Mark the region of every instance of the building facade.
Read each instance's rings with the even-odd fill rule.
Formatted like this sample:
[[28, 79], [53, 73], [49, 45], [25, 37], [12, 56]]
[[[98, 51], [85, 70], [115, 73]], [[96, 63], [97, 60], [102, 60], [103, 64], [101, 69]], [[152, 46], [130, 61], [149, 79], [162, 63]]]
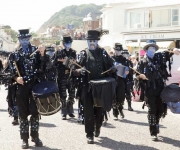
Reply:
[[13, 41], [10, 34], [9, 36], [5, 31], [3, 27], [4, 26], [0, 26], [0, 50], [13, 51], [14, 51], [15, 47], [15, 43]]
[[109, 30], [109, 34], [105, 35], [102, 36], [100, 42], [99, 42], [102, 47], [109, 47], [109, 49], [112, 49], [114, 45], [114, 43], [118, 42], [123, 43], [124, 43], [124, 40], [122, 32], [124, 32], [128, 31], [127, 24], [127, 9], [128, 7], [136, 5], [142, 3], [140, 2], [128, 2], [128, 0], [127, 1], [119, 2], [117, 0], [107, 5], [102, 9], [100, 10], [102, 13], [101, 17], [102, 19], [102, 29], [106, 29]]
[[[162, 49], [172, 48], [175, 47], [180, 48], [180, 2], [172, 0], [168, 1], [152, 0], [141, 2], [122, 2], [112, 3], [106, 6], [101, 10], [103, 14], [102, 15], [102, 28], [109, 30], [109, 34], [102, 37], [99, 44], [103, 47], [109, 46], [112, 50], [115, 42], [119, 42], [123, 44], [123, 47], [128, 49], [131, 54], [136, 54], [138, 55], [140, 51], [146, 43], [145, 42], [149, 39], [153, 39], [157, 41], [157, 45]], [[179, 56], [174, 56], [174, 62], [172, 66], [172, 74], [175, 74], [173, 78], [173, 82], [178, 81], [179, 76], [177, 72], [177, 68], [180, 64], [179, 60]], [[171, 78], [169, 83], [172, 82]]]
[[83, 20], [83, 32], [86, 33], [87, 33], [88, 30], [93, 30], [99, 28], [99, 22], [101, 13], [94, 13], [90, 12]]

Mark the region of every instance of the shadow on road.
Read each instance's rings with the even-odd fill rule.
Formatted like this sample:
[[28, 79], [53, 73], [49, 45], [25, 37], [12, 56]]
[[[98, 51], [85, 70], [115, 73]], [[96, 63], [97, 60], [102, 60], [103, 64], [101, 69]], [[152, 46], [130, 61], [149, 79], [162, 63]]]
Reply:
[[65, 121], [71, 122], [69, 123], [74, 123], [78, 125], [84, 125], [80, 122], [79, 122], [78, 118], [69, 118]]
[[56, 125], [55, 124], [45, 123], [41, 123], [40, 121], [40, 127], [56, 127]]
[[[133, 121], [124, 119], [120, 120], [118, 120], [122, 123], [125, 123], [134, 124], [142, 126], [149, 126], [149, 124], [148, 123], [138, 122]], [[160, 128], [167, 128], [165, 126], [161, 125], [160, 124]]]
[[160, 141], [161, 142], [172, 145], [179, 148], [180, 146], [180, 141], [179, 140], [175, 140], [168, 137], [160, 136], [159, 135]]
[[137, 113], [138, 114], [147, 114], [147, 111], [142, 111], [134, 110], [133, 112]]
[[0, 109], [0, 112], [7, 112], [7, 110], [5, 109]]
[[45, 146], [41, 147], [37, 147], [29, 146], [29, 149], [34, 150], [61, 150], [63, 149], [51, 148]]
[[149, 126], [149, 124], [148, 123], [138, 122], [133, 121], [124, 119], [122, 120], [118, 120], [122, 123], [125, 123], [134, 124], [142, 126]]
[[106, 128], [117, 128], [115, 126], [107, 122], [103, 122], [102, 126]]
[[137, 149], [138, 150], [138, 149], [149, 150], [158, 150], [158, 149], [151, 147], [140, 145], [132, 145], [132, 144], [120, 141], [116, 141], [111, 139], [107, 137], [100, 137], [100, 141], [99, 139], [97, 143], [96, 141], [95, 144], [105, 148], [108, 148], [112, 150], [121, 150], [125, 149], [129, 150], [133, 150]]

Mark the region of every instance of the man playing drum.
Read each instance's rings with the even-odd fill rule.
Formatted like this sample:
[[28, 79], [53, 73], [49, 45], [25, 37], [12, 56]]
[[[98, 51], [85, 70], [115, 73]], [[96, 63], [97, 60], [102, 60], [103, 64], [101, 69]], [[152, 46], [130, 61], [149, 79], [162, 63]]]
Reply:
[[39, 126], [39, 114], [37, 110], [36, 104], [33, 98], [32, 93], [32, 89], [37, 83], [36, 77], [36, 73], [40, 67], [41, 63], [41, 57], [44, 56], [44, 51], [43, 49], [36, 53], [31, 57], [30, 55], [37, 50], [37, 47], [31, 45], [30, 42], [31, 35], [29, 33], [29, 29], [24, 29], [19, 31], [18, 39], [20, 43], [20, 48], [9, 56], [9, 63], [11, 71], [11, 73], [16, 75], [12, 79], [17, 82], [16, 94], [17, 104], [19, 112], [20, 122], [20, 134], [22, 141], [23, 139], [22, 148], [26, 150], [29, 146], [28, 142], [29, 134], [29, 125], [28, 116], [31, 115], [30, 120], [31, 128], [30, 132], [31, 130], [30, 136], [31, 134], [32, 140], [36, 146], [42, 146], [43, 144], [41, 140], [39, 138], [39, 132], [38, 134]]
[[[111, 71], [116, 71], [116, 68], [112, 68], [113, 64], [109, 56], [106, 51], [98, 46], [98, 40], [100, 40], [100, 32], [95, 30], [89, 30], [88, 33], [87, 41], [88, 45], [88, 49], [80, 51], [80, 55], [78, 61], [79, 65], [83, 66], [83, 68], [79, 69], [74, 69], [73, 74], [75, 78], [79, 77], [79, 84], [77, 92], [79, 96], [83, 103], [84, 108], [85, 124], [85, 130], [88, 144], [93, 144], [94, 142], [94, 129], [95, 131], [95, 137], [99, 136], [103, 118], [104, 110], [102, 106], [98, 106], [98, 104], [95, 104], [95, 100], [94, 102], [95, 97], [101, 97], [101, 95], [94, 95], [96, 94], [92, 92], [96, 90], [97, 89], [92, 89], [90, 83], [98, 84], [98, 80], [101, 82], [99, 86], [101, 86], [101, 84], [103, 89], [103, 81], [102, 82], [103, 78], [105, 83], [109, 81], [105, 79], [104, 78], [109, 76], [109, 72], [108, 74], [103, 74], [101, 73], [105, 71], [112, 67]], [[110, 93], [112, 88], [110, 86]], [[112, 101], [110, 98], [108, 102]], [[106, 89], [106, 93], [108, 93], [107, 91]], [[111, 95], [113, 95], [112, 92]]]

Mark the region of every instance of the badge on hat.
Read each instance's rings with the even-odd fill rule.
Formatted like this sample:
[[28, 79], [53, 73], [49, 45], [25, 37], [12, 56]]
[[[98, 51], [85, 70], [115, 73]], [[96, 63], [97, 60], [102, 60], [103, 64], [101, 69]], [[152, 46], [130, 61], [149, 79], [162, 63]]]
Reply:
[[20, 33], [16, 36], [19, 38], [24, 38], [31, 37], [33, 35], [29, 34], [29, 29], [22, 29], [18, 30], [19, 32]]

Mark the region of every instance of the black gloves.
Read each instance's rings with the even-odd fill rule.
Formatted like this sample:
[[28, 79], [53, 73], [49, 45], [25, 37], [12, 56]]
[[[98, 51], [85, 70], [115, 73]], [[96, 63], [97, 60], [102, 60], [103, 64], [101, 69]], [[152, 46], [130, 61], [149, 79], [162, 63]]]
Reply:
[[110, 69], [112, 70], [109, 72], [113, 73], [117, 71], [117, 68], [115, 64], [114, 67], [113, 65]]

